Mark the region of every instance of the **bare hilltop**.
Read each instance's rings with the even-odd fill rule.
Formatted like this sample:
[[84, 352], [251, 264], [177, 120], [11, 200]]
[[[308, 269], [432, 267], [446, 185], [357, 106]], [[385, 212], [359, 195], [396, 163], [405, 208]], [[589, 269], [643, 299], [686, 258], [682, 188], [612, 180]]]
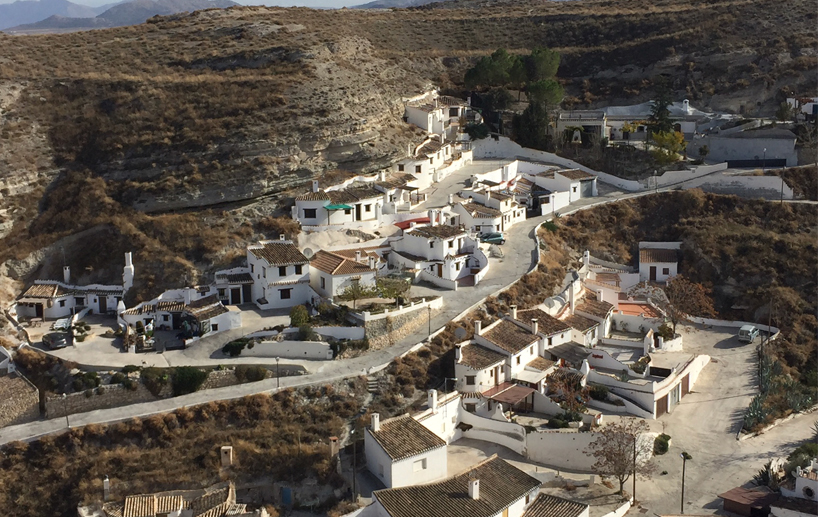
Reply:
[[581, 2], [485, 1], [458, 0], [410, 9], [379, 10], [236, 7], [153, 18], [143, 25], [74, 33], [31, 36], [0, 35], [0, 276], [17, 279], [57, 275], [56, 251], [62, 246], [75, 270], [86, 268], [87, 279], [103, 281], [117, 272], [122, 251], [133, 250], [144, 274], [135, 292], [138, 297], [235, 260], [247, 240], [281, 230], [272, 216], [294, 191], [313, 177], [378, 170], [401, 158], [420, 135], [402, 122], [402, 99], [433, 85], [459, 91], [464, 71], [474, 60], [501, 47], [520, 54], [540, 45], [556, 49], [564, 56], [558, 75], [575, 107], [594, 106], [607, 102], [640, 102], [649, 98], [654, 78], [662, 73], [671, 78], [676, 97], [690, 99], [695, 105], [755, 114], [772, 113], [784, 95], [816, 90], [816, 11], [807, 0], [586, 0]]

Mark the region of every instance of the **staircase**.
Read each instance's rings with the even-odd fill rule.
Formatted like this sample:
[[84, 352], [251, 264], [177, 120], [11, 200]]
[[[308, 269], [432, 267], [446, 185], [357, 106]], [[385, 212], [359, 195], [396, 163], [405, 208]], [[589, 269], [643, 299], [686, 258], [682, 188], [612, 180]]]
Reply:
[[381, 379], [377, 377], [373, 376], [369, 376], [367, 379], [367, 391], [371, 394], [379, 393], [381, 390]]

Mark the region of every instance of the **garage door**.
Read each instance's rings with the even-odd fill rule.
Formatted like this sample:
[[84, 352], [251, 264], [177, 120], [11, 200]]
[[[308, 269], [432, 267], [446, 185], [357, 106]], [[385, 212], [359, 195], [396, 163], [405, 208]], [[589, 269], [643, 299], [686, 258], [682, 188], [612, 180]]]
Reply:
[[660, 417], [668, 412], [668, 395], [666, 395], [660, 399], [656, 403], [656, 418]]
[[683, 397], [689, 393], [689, 374], [682, 379], [681, 388], [681, 396]]
[[581, 195], [582, 198], [593, 197], [593, 188], [594, 180], [589, 180], [587, 181], [581, 181], [580, 185]]

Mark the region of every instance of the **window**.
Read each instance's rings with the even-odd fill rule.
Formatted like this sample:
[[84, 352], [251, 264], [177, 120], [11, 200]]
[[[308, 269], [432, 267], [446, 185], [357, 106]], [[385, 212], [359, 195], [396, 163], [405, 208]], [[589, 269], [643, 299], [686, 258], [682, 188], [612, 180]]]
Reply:
[[279, 266], [278, 269], [278, 275], [282, 277], [287, 275], [287, 270], [286, 266]]
[[291, 299], [291, 294], [292, 288], [287, 288], [289, 289], [280, 289], [279, 291], [280, 295], [280, 299]]
[[476, 412], [476, 405], [473, 403], [468, 403], [464, 405], [467, 412], [474, 413]]
[[534, 352], [533, 347], [532, 345], [529, 350], [531, 356], [532, 355], [533, 355]]
[[548, 347], [551, 347], [553, 343], [553, 337], [549, 336], [548, 339]]
[[490, 372], [490, 377], [492, 377], [493, 379], [494, 375], [494, 370], [492, 369], [488, 371]]
[[211, 331], [215, 332], [218, 331], [218, 324], [212, 324], [211, 327]]
[[525, 498], [525, 503], [526, 505], [530, 503], [530, 494], [527, 494]]
[[466, 378], [466, 384], [470, 386], [476, 385], [475, 384], [475, 376], [471, 375], [473, 376], [465, 376]]
[[372, 205], [370, 204], [366, 204], [364, 208], [365, 208], [365, 212], [371, 212], [371, 209]]
[[669, 275], [669, 268], [663, 268], [662, 273], [664, 275]]
[[61, 307], [65, 307], [65, 300], [59, 300], [59, 306]]
[[250, 265], [251, 273], [255, 272], [254, 271], [254, 264], [251, 263]]
[[219, 298], [226, 298], [226, 290], [223, 288], [219, 288], [218, 290], [218, 294]]
[[810, 487], [809, 488], [808, 486], [803, 488], [802, 492], [806, 498], [810, 499], [814, 499], [815, 494], [814, 490]]
[[420, 165], [416, 165], [415, 168], [415, 172], [417, 173], [421, 173], [421, 167]]
[[453, 241], [448, 241], [448, 247], [450, 248], [454, 248], [454, 241], [452, 240]]
[[572, 186], [572, 191], [575, 192], [577, 192], [577, 188], [575, 185], [573, 188]]
[[461, 267], [461, 262], [460, 264], [459, 262], [455, 264], [455, 267], [456, 271], [460, 271]]
[[309, 219], [313, 219], [317, 217], [317, 209], [312, 208], [308, 209], [304, 208], [304, 218]]
[[295, 273], [298, 274], [302, 274], [303, 272], [303, 265], [302, 265], [298, 264], [300, 265], [295, 265]]
[[432, 249], [434, 248], [434, 243], [433, 241], [429, 241], [429, 248]]
[[521, 358], [522, 357], [518, 356], [516, 358], [516, 364], [521, 364]]
[[351, 209], [345, 209], [344, 211], [345, 215], [351, 215]]
[[167, 322], [168, 320], [169, 322], [169, 316], [168, 314], [164, 314], [163, 317], [163, 321]]
[[320, 279], [320, 283], [321, 289], [326, 289], [326, 281], [324, 277], [321, 277]]
[[426, 470], [427, 466], [427, 461], [424, 457], [424, 459], [418, 460], [413, 463], [413, 471], [416, 472], [423, 470]]
[[402, 172], [406, 169], [405, 168], [404, 164], [398, 164], [398, 171]]
[[85, 299], [82, 297], [79, 297], [75, 298], [75, 305], [80, 306], [84, 306], [85, 304]]
[[266, 267], [262, 267], [262, 274], [263, 278], [266, 278]]
[[434, 158], [433, 157], [429, 159], [430, 164], [434, 164], [433, 163]]
[[395, 196], [392, 194], [389, 195], [389, 200], [390, 202], [394, 202], [395, 200]]

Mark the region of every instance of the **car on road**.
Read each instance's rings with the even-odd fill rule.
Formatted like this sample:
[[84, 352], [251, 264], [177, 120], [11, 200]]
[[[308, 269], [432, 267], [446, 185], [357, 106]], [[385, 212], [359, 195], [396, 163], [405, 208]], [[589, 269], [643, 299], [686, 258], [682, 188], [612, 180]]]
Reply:
[[69, 346], [70, 340], [70, 334], [62, 332], [55, 332], [46, 334], [42, 337], [42, 341], [49, 349], [54, 350], [64, 348]]
[[480, 242], [492, 244], [497, 244], [502, 245], [505, 243], [505, 239], [502, 233], [498, 232], [490, 232], [488, 233], [482, 233], [480, 236]]
[[744, 325], [739, 329], [738, 336], [738, 341], [746, 343], [752, 343], [760, 334], [758, 328], [752, 325]]

